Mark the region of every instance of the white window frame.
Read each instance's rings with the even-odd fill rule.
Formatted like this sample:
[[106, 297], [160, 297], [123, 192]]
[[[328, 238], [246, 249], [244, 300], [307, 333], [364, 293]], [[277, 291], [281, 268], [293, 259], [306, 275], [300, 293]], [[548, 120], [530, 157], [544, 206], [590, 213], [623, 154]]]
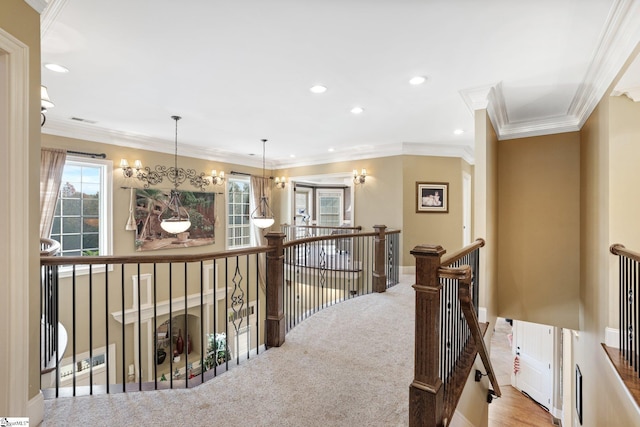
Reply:
[[325, 188], [318, 188], [316, 191], [316, 221], [317, 225], [321, 226], [325, 226], [325, 224], [321, 224], [321, 211], [320, 213], [321, 205], [320, 200], [324, 195], [331, 194], [337, 194], [339, 199], [338, 224], [334, 226], [341, 226], [344, 221], [344, 194], [343, 189]]
[[[100, 178], [101, 182], [100, 189], [100, 202], [99, 213], [100, 217], [99, 238], [99, 250], [101, 256], [113, 255], [113, 223], [112, 218], [113, 184], [113, 163], [111, 160], [91, 158], [68, 155], [65, 161], [65, 166], [68, 164], [76, 166], [80, 166], [87, 165], [100, 168]], [[73, 273], [73, 266], [60, 266], [59, 271], [59, 277], [70, 277]], [[75, 267], [76, 275], [80, 275], [89, 274], [89, 265], [80, 265]], [[91, 269], [93, 273], [105, 271], [105, 265], [96, 265]], [[113, 265], [109, 265], [109, 270], [113, 269]]]
[[245, 183], [249, 189], [249, 208], [251, 205], [251, 187], [249, 178], [239, 177], [228, 178], [226, 193], [227, 200], [226, 207], [226, 233], [225, 244], [227, 249], [237, 249], [249, 247], [251, 246], [253, 228], [250, 217], [251, 213], [249, 211], [248, 216], [249, 216], [248, 221], [249, 228], [248, 243], [239, 245], [231, 245], [230, 242], [231, 231], [232, 227], [237, 229], [237, 226], [230, 224], [229, 219], [230, 213], [231, 211], [230, 206], [232, 202], [231, 197], [229, 197], [229, 190], [231, 187], [233, 181], [237, 181]]

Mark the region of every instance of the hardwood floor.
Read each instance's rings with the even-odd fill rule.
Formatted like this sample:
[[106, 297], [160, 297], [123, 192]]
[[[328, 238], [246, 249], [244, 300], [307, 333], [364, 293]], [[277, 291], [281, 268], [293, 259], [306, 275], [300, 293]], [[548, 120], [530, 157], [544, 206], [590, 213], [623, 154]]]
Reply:
[[513, 366], [513, 359], [510, 348], [510, 339], [511, 327], [504, 319], [498, 318], [496, 328], [491, 345], [491, 361], [503, 396], [494, 400], [489, 406], [489, 427], [516, 427], [524, 426], [547, 427], [554, 426], [551, 414], [521, 392], [510, 385], [510, 377]]

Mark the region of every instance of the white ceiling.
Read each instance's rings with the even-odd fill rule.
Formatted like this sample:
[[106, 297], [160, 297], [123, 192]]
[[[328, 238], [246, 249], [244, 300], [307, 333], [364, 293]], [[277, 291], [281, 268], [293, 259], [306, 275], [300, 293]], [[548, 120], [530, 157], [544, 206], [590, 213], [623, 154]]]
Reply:
[[[42, 132], [173, 153], [175, 123], [169, 116], [180, 115], [178, 137], [180, 154], [250, 165], [261, 166], [262, 138], [267, 138], [267, 160], [272, 168], [406, 153], [460, 155], [473, 162], [473, 108], [488, 108], [501, 139], [579, 129], [640, 39], [639, 5], [636, 0], [464, 0], [234, 0], [143, 1], [139, 0], [51, 0], [42, 17], [42, 63], [58, 63], [71, 70], [63, 75], [42, 68], [42, 82], [56, 106], [49, 110]], [[422, 86], [410, 86], [407, 81], [416, 74], [429, 77]], [[316, 83], [329, 87], [325, 94], [312, 94], [308, 89]], [[357, 104], [366, 110], [358, 116], [349, 112]], [[464, 129], [464, 135], [454, 135], [454, 129]]]

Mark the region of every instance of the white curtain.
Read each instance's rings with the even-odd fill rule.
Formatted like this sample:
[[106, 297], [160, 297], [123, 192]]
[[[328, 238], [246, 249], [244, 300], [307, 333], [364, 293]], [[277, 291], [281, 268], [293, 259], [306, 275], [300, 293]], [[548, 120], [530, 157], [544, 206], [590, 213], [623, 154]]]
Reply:
[[40, 180], [40, 210], [41, 214], [40, 225], [40, 238], [50, 238], [55, 209], [60, 189], [62, 176], [66, 158], [66, 150], [58, 149], [42, 148], [41, 153]]
[[[270, 180], [266, 178], [251, 176], [251, 183], [250, 212], [253, 213], [253, 212], [259, 204], [263, 193], [269, 203], [271, 196]], [[261, 229], [252, 223], [253, 231], [251, 234], [251, 246], [262, 246], [267, 244], [266, 238], [264, 236], [266, 232], [266, 229]], [[258, 255], [259, 283], [261, 288], [266, 292], [266, 254], [263, 253]]]

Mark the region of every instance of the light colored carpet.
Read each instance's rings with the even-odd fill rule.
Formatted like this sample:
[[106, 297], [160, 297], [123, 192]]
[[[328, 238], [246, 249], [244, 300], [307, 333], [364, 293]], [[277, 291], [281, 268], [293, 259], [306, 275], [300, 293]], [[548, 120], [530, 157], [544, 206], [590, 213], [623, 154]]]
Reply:
[[328, 308], [312, 316], [297, 326], [287, 335], [285, 344], [279, 348], [272, 348], [247, 362], [196, 388], [54, 399], [45, 401], [45, 420], [42, 426], [174, 426], [247, 425], [270, 426], [404, 426], [408, 424], [408, 402], [409, 386], [413, 378], [414, 348], [414, 276], [401, 276], [401, 283], [381, 294], [362, 296]]

